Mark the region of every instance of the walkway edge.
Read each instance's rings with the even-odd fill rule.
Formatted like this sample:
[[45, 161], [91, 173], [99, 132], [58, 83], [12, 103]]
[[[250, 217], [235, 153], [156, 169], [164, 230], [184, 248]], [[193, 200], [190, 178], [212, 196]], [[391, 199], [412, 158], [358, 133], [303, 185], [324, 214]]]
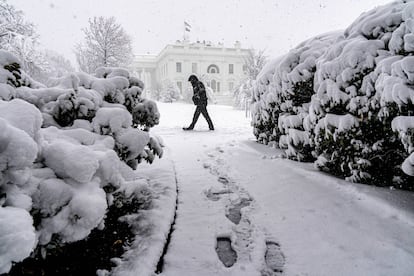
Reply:
[[140, 213], [135, 215], [134, 227], [136, 231], [136, 237], [129, 249], [125, 252], [116, 268], [114, 268], [110, 275], [123, 276], [136, 276], [138, 270], [140, 276], [147, 276], [154, 275], [161, 257], [163, 256], [165, 247], [169, 236], [170, 231], [175, 219], [177, 203], [177, 190], [175, 170], [173, 162], [170, 158], [165, 158], [169, 154], [165, 154], [163, 158], [159, 160], [155, 160], [154, 164], [138, 166], [137, 175], [141, 178], [147, 179], [149, 187], [153, 193], [152, 203], [150, 209], [144, 210]]

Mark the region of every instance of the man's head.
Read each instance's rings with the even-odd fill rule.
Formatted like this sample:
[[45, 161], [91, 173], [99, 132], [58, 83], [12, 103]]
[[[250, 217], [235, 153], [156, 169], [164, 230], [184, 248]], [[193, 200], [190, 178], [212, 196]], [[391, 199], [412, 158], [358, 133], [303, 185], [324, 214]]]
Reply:
[[195, 75], [191, 75], [188, 80], [189, 81], [193, 84], [197, 82], [198, 80], [198, 79]]

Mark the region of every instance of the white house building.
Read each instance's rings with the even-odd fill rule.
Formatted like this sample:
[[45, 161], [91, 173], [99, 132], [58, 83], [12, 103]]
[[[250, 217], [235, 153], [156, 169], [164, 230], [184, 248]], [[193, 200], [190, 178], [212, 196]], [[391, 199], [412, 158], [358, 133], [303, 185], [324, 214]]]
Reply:
[[142, 55], [136, 56], [134, 68], [143, 82], [144, 80], [146, 93], [162, 88], [168, 82], [174, 82], [182, 93], [192, 87], [188, 81], [188, 77], [193, 74], [199, 77], [205, 84], [211, 88], [217, 98], [221, 95], [230, 95], [242, 79], [246, 79], [245, 70], [245, 60], [248, 55], [250, 50], [246, 49], [242, 49], [240, 43], [236, 42], [233, 48], [224, 47], [223, 45], [212, 45], [211, 43], [201, 42], [191, 43], [187, 40], [182, 41], [178, 41], [174, 44], [166, 45], [164, 49], [156, 56], [152, 55]]

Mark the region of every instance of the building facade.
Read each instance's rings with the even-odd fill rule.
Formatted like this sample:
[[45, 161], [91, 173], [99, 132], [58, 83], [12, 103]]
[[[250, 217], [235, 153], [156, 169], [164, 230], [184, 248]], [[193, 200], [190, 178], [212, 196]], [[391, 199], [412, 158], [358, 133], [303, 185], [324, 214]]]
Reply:
[[210, 43], [203, 42], [191, 43], [185, 40], [183, 41], [177, 41], [176, 44], [167, 45], [157, 56], [144, 55], [136, 56], [135, 65], [135, 69], [139, 76], [144, 82], [146, 87], [144, 92], [149, 93], [155, 90], [160, 90], [169, 82], [175, 83], [182, 94], [187, 90], [191, 89], [191, 85], [188, 81], [188, 77], [193, 74], [197, 76], [209, 87], [210, 87], [215, 95], [223, 95], [230, 94], [242, 80], [246, 78], [245, 71], [245, 60], [249, 54], [249, 49], [242, 49], [239, 42], [236, 42], [233, 48], [224, 47], [223, 45], [214, 46]]

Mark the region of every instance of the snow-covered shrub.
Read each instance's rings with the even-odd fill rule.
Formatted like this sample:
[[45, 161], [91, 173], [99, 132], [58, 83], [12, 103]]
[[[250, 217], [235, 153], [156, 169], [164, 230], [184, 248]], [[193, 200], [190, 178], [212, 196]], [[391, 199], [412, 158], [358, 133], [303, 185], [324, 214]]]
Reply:
[[[410, 154], [404, 161], [402, 165], [402, 169], [407, 175], [414, 176], [414, 116], [396, 116], [392, 121], [392, 127], [393, 131], [398, 133], [406, 151]], [[414, 99], [410, 101], [414, 104]], [[412, 110], [411, 114], [414, 113]], [[411, 94], [414, 95], [414, 93]]]
[[255, 81], [250, 79], [246, 79], [248, 80], [243, 81], [238, 88], [233, 91], [234, 99], [234, 106], [239, 109], [250, 109], [251, 99], [252, 97], [255, 84]]
[[[217, 102], [214, 91], [213, 90], [210, 86], [206, 85], [205, 87], [207, 99], [209, 104], [216, 104]], [[192, 85], [190, 88], [191, 93], [193, 93], [193, 90]], [[193, 103], [192, 98], [193, 94], [191, 96], [191, 101], [189, 102]]]
[[127, 69], [115, 67], [98, 67], [95, 72], [96, 77], [101, 78], [109, 78], [119, 76], [123, 77], [128, 79], [130, 76], [129, 72]]
[[9, 85], [2, 83], [0, 83], [0, 100], [2, 100], [9, 101], [15, 97], [15, 90]]
[[414, 153], [410, 153], [412, 154], [407, 158], [405, 160], [402, 165], [402, 168], [403, 170], [407, 175], [414, 176]]
[[8, 84], [14, 87], [18, 87], [21, 86], [21, 79], [20, 62], [17, 57], [16, 57], [10, 53], [4, 50], [0, 49], [0, 83], [3, 83]]
[[108, 78], [104, 79], [98, 78], [93, 79], [91, 83], [91, 89], [95, 90], [103, 94], [105, 101], [109, 103], [116, 103], [123, 104], [125, 101], [123, 90], [129, 88], [129, 82], [127, 78], [120, 76], [114, 76], [116, 77]]
[[140, 127], [146, 130], [158, 124], [159, 123], [160, 115], [158, 108], [155, 102], [154, 101], [143, 99], [145, 100], [141, 101], [134, 106], [132, 110], [133, 121], [133, 125], [136, 127]]
[[160, 91], [159, 100], [162, 102], [170, 103], [178, 100], [181, 98], [180, 91], [176, 83], [173, 82], [169, 80], [167, 80], [167, 81], [163, 86], [162, 90]]
[[0, 101], [0, 216], [0, 240], [2, 245], [0, 248], [0, 273], [7, 273], [11, 266], [11, 262], [21, 261], [29, 255], [36, 243], [35, 232], [33, 225], [33, 219], [29, 214], [32, 202], [30, 194], [32, 188], [27, 183], [31, 174], [30, 169], [40, 150], [40, 148], [36, 141], [42, 120], [40, 112], [32, 105], [19, 99], [8, 102]]
[[105, 227], [105, 216], [109, 206], [113, 204], [113, 194], [125, 190], [127, 186], [142, 186], [142, 181], [137, 180], [133, 170], [141, 160], [152, 162], [156, 156], [162, 157], [162, 140], [149, 133], [150, 128], [159, 122], [159, 114], [156, 104], [141, 97], [143, 83], [135, 78], [129, 77], [127, 70], [112, 68], [100, 68], [96, 75], [107, 77], [100, 78], [83, 73], [70, 74], [63, 77], [50, 80], [47, 87], [37, 85], [20, 68], [18, 59], [6, 52], [0, 50], [0, 253], [0, 273], [8, 273], [13, 262], [19, 262], [30, 255], [33, 250], [40, 252], [61, 246], [62, 244], [85, 239], [93, 229]]
[[267, 62], [267, 58], [264, 54], [264, 50], [257, 51], [253, 49], [250, 49], [247, 56], [244, 61], [243, 68], [246, 78], [239, 83], [234, 91], [229, 91], [233, 93], [234, 101], [234, 106], [239, 109], [250, 110], [253, 92], [255, 88], [255, 83], [258, 76], [260, 72], [263, 68]]
[[142, 90], [143, 90], [145, 86], [144, 85], [143, 81], [142, 81], [136, 77], [133, 76], [129, 76], [129, 79], [130, 87], [137, 87], [141, 89]]
[[184, 87], [182, 93], [181, 97], [182, 95], [182, 100], [185, 102], [193, 104], [192, 103], [193, 89], [191, 85], [188, 86], [187, 85], [185, 89]]
[[125, 90], [125, 102], [124, 104], [129, 112], [133, 112], [132, 111], [136, 104], [140, 102], [141, 97], [142, 93], [142, 88], [135, 86], [132, 87]]
[[104, 107], [99, 109], [96, 115], [93, 120], [92, 125], [95, 132], [104, 135], [110, 135], [114, 134], [115, 135], [121, 131], [121, 129], [128, 129], [132, 124], [132, 115], [125, 109], [117, 107]]
[[316, 37], [302, 43], [286, 55], [279, 64], [279, 67], [273, 79], [275, 83], [279, 101], [278, 103], [281, 113], [278, 119], [278, 128], [280, 132], [279, 143], [279, 147], [286, 150], [286, 154], [289, 158], [301, 161], [313, 161], [312, 150], [313, 150], [312, 129], [306, 124], [311, 98], [314, 93], [314, 76], [316, 69], [316, 61], [325, 51], [329, 46], [337, 40], [339, 33], [335, 32]]
[[26, 258], [32, 251], [36, 241], [32, 218], [26, 210], [20, 208], [10, 207], [0, 207], [0, 244], [1, 242], [0, 251], [0, 274], [7, 273], [10, 269], [12, 265], [12, 262], [19, 262]]
[[278, 142], [280, 135], [277, 125], [277, 119], [281, 113], [279, 104], [277, 104], [279, 100], [277, 99], [276, 86], [273, 81], [273, 77], [282, 58], [276, 58], [276, 59], [269, 61], [263, 68], [257, 77], [256, 84], [253, 92], [251, 109], [252, 113], [252, 120], [253, 132], [259, 142], [266, 144], [272, 143], [275, 144]]
[[318, 159], [317, 165], [322, 169], [346, 178], [351, 181], [373, 183], [377, 185], [393, 185], [406, 188], [413, 185], [401, 169], [401, 163], [408, 157], [409, 147], [404, 152], [404, 146], [391, 125], [394, 118], [398, 116], [412, 116], [413, 106], [410, 97], [409, 86], [414, 84], [410, 79], [410, 68], [414, 66], [414, 60], [408, 56], [413, 53], [409, 45], [411, 32], [407, 27], [414, 18], [412, 12], [414, 3], [399, 1], [380, 7], [360, 16], [344, 33], [343, 39], [335, 44], [319, 59], [315, 82], [317, 94], [311, 109], [312, 119], [318, 126], [330, 114], [343, 117], [336, 122], [345, 121], [349, 123], [345, 130], [336, 125], [330, 130], [323, 126], [315, 140]]
[[[304, 121], [308, 114], [311, 97], [314, 93], [314, 76], [316, 69], [316, 61], [324, 52], [338, 37], [340, 33], [330, 33], [313, 38], [302, 43], [285, 55], [267, 64], [257, 78], [257, 84], [254, 88], [253, 123], [256, 135], [260, 141], [267, 142], [273, 141], [281, 148], [286, 150], [286, 155], [290, 158], [305, 161], [309, 161], [313, 159], [311, 152], [312, 150], [311, 129], [308, 129]], [[261, 117], [257, 117], [260, 113]]]
[[370, 183], [383, 186], [390, 185], [404, 188], [413, 189], [412, 167], [414, 104], [414, 57], [414, 41], [412, 34], [414, 30], [414, 3], [410, 1], [397, 1], [363, 14], [342, 33], [334, 33], [317, 37], [304, 42], [284, 56], [278, 58], [267, 64], [257, 78], [257, 85], [254, 91], [252, 108], [254, 132], [259, 142], [267, 143], [274, 140], [281, 148], [285, 148], [288, 157], [300, 160], [309, 160], [316, 158], [316, 166], [323, 170], [345, 178], [350, 181]]
[[148, 144], [150, 140], [149, 133], [145, 131], [138, 129], [134, 129], [128, 128], [130, 129], [125, 129], [121, 131], [116, 134], [116, 140], [115, 149], [118, 154], [122, 160], [126, 162], [129, 166], [135, 169], [141, 159], [141, 156], [146, 156], [145, 149], [146, 145]]
[[[315, 139], [316, 154], [318, 157], [317, 166], [336, 175], [347, 177], [351, 180], [361, 182], [369, 178], [370, 174], [367, 170], [370, 161], [363, 157], [363, 151], [370, 147], [364, 139], [366, 132], [362, 129], [370, 127], [370, 121], [371, 111], [368, 105], [372, 95], [366, 93], [363, 88], [363, 81], [375, 68], [375, 59], [378, 55], [378, 51], [384, 48], [384, 43], [378, 40], [369, 40], [364, 37], [358, 36], [352, 38], [346, 37], [332, 46], [320, 59], [315, 81], [316, 94], [310, 110], [312, 123], [316, 124]], [[358, 118], [367, 118], [366, 124]]]
[[[114, 122], [122, 117], [123, 125], [124, 128], [133, 127], [149, 131], [150, 128], [159, 123], [159, 119], [160, 115], [155, 102], [142, 98], [142, 89], [145, 87], [142, 81], [130, 76], [127, 70], [120, 68], [106, 68], [102, 67], [97, 69], [96, 77], [83, 73], [70, 74], [64, 77], [52, 79], [48, 84], [53, 87], [34, 89], [26, 87], [20, 87], [17, 91], [16, 96], [36, 105], [43, 113], [44, 123], [47, 126], [72, 127], [75, 121], [84, 120], [91, 122], [91, 126], [97, 133], [105, 135], [112, 135], [116, 139], [117, 137], [113, 129], [104, 131], [103, 129], [109, 127], [104, 123], [110, 121]], [[149, 143], [143, 152], [144, 156], [146, 152], [150, 147]], [[125, 117], [129, 117], [133, 118], [125, 121]], [[95, 126], [100, 123], [100, 130]]]

